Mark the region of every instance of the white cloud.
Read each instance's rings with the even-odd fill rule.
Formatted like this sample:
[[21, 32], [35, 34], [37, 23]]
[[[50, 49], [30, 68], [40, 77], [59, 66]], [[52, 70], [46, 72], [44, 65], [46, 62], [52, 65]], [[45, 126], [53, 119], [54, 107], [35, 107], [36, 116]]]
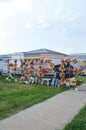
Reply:
[[30, 0], [14, 0], [11, 2], [0, 2], [0, 17], [3, 17], [10, 16], [16, 13], [24, 11], [22, 12], [31, 12], [32, 10], [32, 1]]
[[32, 27], [32, 23], [30, 19], [26, 19], [24, 20], [25, 28], [26, 29], [30, 29]]
[[0, 17], [4, 17], [12, 15], [12, 8], [11, 3], [0, 2]]
[[59, 19], [63, 13], [64, 7], [64, 3], [62, 2], [63, 3], [58, 3], [58, 5], [56, 9], [56, 12], [55, 13], [58, 18]]
[[[13, 46], [14, 45], [16, 45], [17, 51], [19, 49], [22, 47], [18, 48], [18, 44], [24, 44], [24, 46], [26, 46], [26, 50], [28, 48], [33, 48], [35, 47], [34, 44], [36, 41], [36, 48], [39, 47], [39, 48], [42, 47], [46, 46], [46, 48], [51, 47], [52, 48], [60, 45], [60, 50], [62, 50], [66, 53], [67, 51], [68, 53], [74, 51], [69, 49], [70, 48], [75, 48], [75, 43], [82, 43], [82, 39], [84, 44], [85, 44], [86, 39], [84, 30], [86, 30], [85, 18], [85, 14], [86, 10], [84, 6], [84, 9], [83, 6], [81, 8], [81, 4], [84, 5], [85, 7], [85, 4], [79, 0], [79, 3], [78, 0], [74, 1], [74, 0], [67, 1], [69, 0], [12, 0], [9, 2], [0, 2], [0, 43], [1, 43], [7, 46], [7, 43]], [[80, 18], [82, 14], [81, 12], [83, 12], [83, 16], [81, 20]], [[82, 32], [82, 25], [84, 29]], [[74, 45], [70, 46], [69, 43], [72, 44]], [[29, 46], [28, 43], [31, 43]], [[68, 43], [68, 46], [65, 44]], [[12, 38], [11, 39], [11, 40], [8, 39]], [[24, 47], [22, 48], [23, 50], [24, 48]], [[15, 50], [15, 48], [12, 49]], [[78, 24], [73, 24], [76, 23]], [[82, 37], [83, 34], [83, 39]], [[12, 35], [11, 33], [12, 31]], [[27, 46], [26, 44], [27, 42]]]
[[55, 12], [55, 16], [58, 21], [73, 21], [80, 17], [82, 14], [82, 12], [76, 9], [75, 9], [68, 7], [66, 7], [70, 5], [66, 5], [64, 0], [63, 0], [59, 2]]
[[32, 10], [32, 1], [30, 0], [13, 0], [13, 2], [11, 4], [12, 8], [16, 11], [27, 11], [31, 12]]
[[79, 18], [82, 13], [79, 11], [75, 11], [77, 10], [73, 11], [75, 10], [69, 10], [65, 12], [64, 16], [64, 20], [69, 21], [73, 21]]
[[47, 19], [46, 15], [43, 15], [38, 18], [38, 22], [36, 23], [38, 23], [38, 27], [42, 29], [44, 29], [48, 27], [49, 25], [47, 21]]
[[[9, 36], [10, 35], [9, 31], [10, 33], [10, 30], [14, 32], [15, 34], [16, 32], [18, 29], [19, 28], [20, 30], [20, 26], [21, 26], [22, 29], [21, 23], [21, 25], [18, 26], [17, 22], [18, 23], [20, 22], [22, 23], [24, 18], [24, 14], [25, 15], [27, 16], [30, 12], [31, 14], [32, 8], [32, 0], [13, 0], [9, 2], [0, 2], [0, 32], [1, 30], [0, 35], [1, 38], [5, 38]], [[32, 25], [30, 21], [26, 21], [25, 24], [25, 28], [31, 28]], [[12, 21], [13, 18], [13, 23]], [[16, 27], [15, 29], [13, 28]]]
[[0, 32], [0, 38], [4, 39], [7, 38], [13, 34], [10, 32]]

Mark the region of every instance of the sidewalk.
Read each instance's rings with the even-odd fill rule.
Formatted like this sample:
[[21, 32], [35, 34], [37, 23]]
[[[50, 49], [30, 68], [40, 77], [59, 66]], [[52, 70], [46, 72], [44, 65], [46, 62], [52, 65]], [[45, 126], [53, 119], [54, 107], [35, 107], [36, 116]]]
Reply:
[[59, 129], [64, 127], [64, 125], [70, 121], [73, 117], [74, 115], [78, 113], [78, 112], [86, 103], [86, 83], [78, 87], [78, 89], [82, 90], [81, 91], [77, 91], [72, 89], [59, 94], [50, 99], [47, 100], [42, 103], [35, 105], [32, 107], [10, 117], [1, 121], [0, 122], [0, 130], [59, 130]]

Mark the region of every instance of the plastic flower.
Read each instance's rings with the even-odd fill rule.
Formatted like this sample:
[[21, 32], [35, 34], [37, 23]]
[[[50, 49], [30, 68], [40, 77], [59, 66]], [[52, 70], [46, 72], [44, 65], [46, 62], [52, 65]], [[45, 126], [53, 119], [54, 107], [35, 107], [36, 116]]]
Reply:
[[64, 69], [65, 66], [63, 62], [60, 66], [62, 70], [63, 69]]
[[39, 65], [39, 69], [42, 69], [42, 65]]
[[50, 67], [53, 68], [54, 66], [54, 64], [52, 63], [50, 63]]
[[65, 73], [64, 75], [64, 72], [60, 72], [60, 75], [59, 75], [61, 78], [64, 77]]
[[70, 82], [70, 78], [68, 78], [67, 77], [66, 82]]
[[43, 71], [41, 69], [39, 72], [39, 77], [42, 77], [43, 75]]
[[77, 80], [73, 80], [72, 83], [77, 83], [78, 81]]
[[74, 68], [73, 71], [74, 73], [78, 73], [79, 69], [78, 71], [78, 68]]
[[64, 63], [65, 61], [64, 57], [63, 59], [62, 57], [61, 62]]
[[47, 62], [48, 63], [50, 64], [51, 63], [51, 59], [48, 59]]
[[65, 60], [68, 65], [71, 61], [70, 60], [70, 59], [67, 59]]
[[76, 59], [74, 59], [73, 62], [75, 64], [79, 61]]

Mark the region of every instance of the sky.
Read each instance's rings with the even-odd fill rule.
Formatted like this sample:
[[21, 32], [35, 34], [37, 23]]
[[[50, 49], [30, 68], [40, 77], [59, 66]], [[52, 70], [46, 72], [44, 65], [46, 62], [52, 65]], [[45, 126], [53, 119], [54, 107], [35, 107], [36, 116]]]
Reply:
[[37, 49], [45, 48], [59, 52], [68, 54], [77, 53], [86, 53], [86, 4], [86, 0], [0, 0], [0, 54], [8, 54], [16, 52], [22, 52], [29, 51]]

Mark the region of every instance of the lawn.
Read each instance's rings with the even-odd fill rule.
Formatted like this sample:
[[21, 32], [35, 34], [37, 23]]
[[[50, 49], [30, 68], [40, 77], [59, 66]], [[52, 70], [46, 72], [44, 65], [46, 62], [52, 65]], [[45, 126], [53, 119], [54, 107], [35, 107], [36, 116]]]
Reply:
[[85, 83], [86, 81], [86, 76], [78, 76], [80, 75], [76, 76], [76, 78], [78, 81], [78, 85], [82, 83]]
[[86, 104], [80, 111], [73, 119], [70, 123], [69, 122], [63, 130], [86, 130]]
[[[6, 81], [5, 77], [1, 77], [3, 78], [0, 78], [0, 120], [1, 120], [7, 117], [11, 116], [11, 115], [23, 110], [32, 106], [33, 105], [43, 101], [54, 96], [55, 96], [55, 95], [67, 90], [69, 88], [62, 86], [64, 87], [58, 88], [52, 87], [48, 87], [45, 85], [35, 84], [31, 85], [33, 84], [28, 84], [22, 83], [11, 81]], [[86, 80], [84, 77], [79, 77], [79, 80], [82, 79], [82, 81], [77, 83], [79, 84]]]
[[48, 87], [44, 85], [35, 84], [31, 85], [33, 84], [28, 84], [22, 83], [11, 81], [6, 81], [4, 77], [3, 77], [1, 78], [0, 79], [0, 120], [1, 120], [12, 115], [13, 114], [14, 114], [27, 108], [32, 106], [33, 105], [43, 101], [51, 97], [68, 89], [69, 88], [64, 87], [58, 88], [52, 87]]

